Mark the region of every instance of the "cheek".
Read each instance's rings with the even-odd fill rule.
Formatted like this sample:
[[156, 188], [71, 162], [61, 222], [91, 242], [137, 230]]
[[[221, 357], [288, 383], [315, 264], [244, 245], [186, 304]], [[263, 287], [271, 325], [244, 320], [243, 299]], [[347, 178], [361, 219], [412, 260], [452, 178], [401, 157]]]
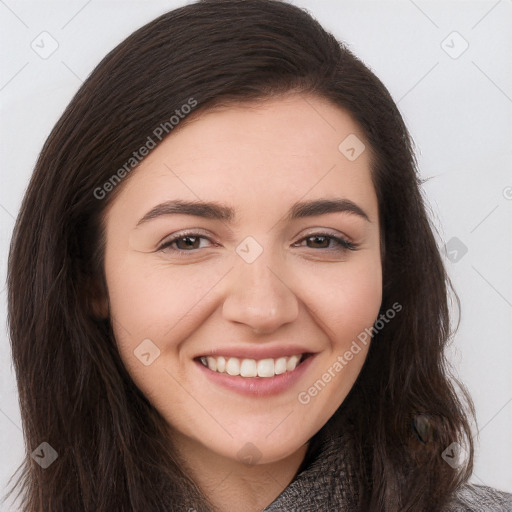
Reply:
[[317, 321], [324, 326], [333, 344], [344, 345], [357, 337], [364, 329], [372, 326], [378, 316], [382, 299], [382, 277], [380, 263], [376, 261], [370, 265], [347, 265], [334, 272], [317, 281], [319, 286], [312, 286], [304, 296], [309, 298], [308, 308], [318, 316]]
[[371, 329], [378, 316], [382, 300], [381, 271], [379, 262], [375, 259], [375, 264], [340, 266], [339, 271], [331, 274], [329, 279], [323, 279], [324, 290], [317, 288], [315, 293], [310, 293], [308, 309], [315, 312], [315, 320], [322, 328], [329, 338], [329, 346], [319, 360], [314, 373], [297, 395], [300, 411], [313, 419], [314, 431], [318, 430], [332, 415], [345, 399], [357, 378], [365, 361], [369, 349], [371, 337]]
[[204, 298], [206, 291], [212, 288], [222, 275], [218, 268], [199, 273], [193, 270], [192, 266], [181, 266], [177, 269], [171, 269], [159, 262], [153, 264], [149, 266], [142, 261], [143, 257], [127, 257], [124, 262], [117, 262], [111, 265], [106, 265], [107, 282], [111, 311], [111, 315], [132, 338], [145, 337], [168, 331], [191, 311]]

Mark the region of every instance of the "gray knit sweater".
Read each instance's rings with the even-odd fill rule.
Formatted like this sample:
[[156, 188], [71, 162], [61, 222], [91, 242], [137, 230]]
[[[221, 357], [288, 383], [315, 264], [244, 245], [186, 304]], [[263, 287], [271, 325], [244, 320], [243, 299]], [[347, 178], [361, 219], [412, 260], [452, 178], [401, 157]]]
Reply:
[[[327, 442], [316, 457], [303, 469], [273, 503], [266, 507], [263, 512], [356, 512], [358, 491], [354, 486], [354, 476], [349, 459], [349, 450], [340, 449], [349, 439], [345, 436]], [[442, 511], [435, 512], [512, 512], [512, 494], [499, 491], [488, 487], [466, 484], [454, 497], [449, 506]]]

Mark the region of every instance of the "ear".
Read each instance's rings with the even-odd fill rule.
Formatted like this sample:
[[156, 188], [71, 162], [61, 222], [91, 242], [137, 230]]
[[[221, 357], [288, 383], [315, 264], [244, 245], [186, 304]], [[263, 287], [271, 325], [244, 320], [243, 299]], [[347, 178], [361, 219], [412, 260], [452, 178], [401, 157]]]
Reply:
[[89, 280], [86, 287], [87, 291], [87, 302], [88, 310], [93, 317], [98, 320], [104, 320], [109, 318], [109, 305], [108, 294], [105, 286], [101, 285], [98, 279]]

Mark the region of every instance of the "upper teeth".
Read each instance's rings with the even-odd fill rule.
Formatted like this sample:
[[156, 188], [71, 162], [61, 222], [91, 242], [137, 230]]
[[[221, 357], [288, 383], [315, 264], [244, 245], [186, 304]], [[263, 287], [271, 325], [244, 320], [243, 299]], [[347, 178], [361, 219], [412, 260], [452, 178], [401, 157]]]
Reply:
[[275, 359], [269, 358], [260, 360], [248, 359], [241, 359], [233, 357], [226, 358], [221, 356], [217, 357], [208, 356], [204, 356], [200, 358], [201, 363], [213, 371], [221, 373], [226, 373], [232, 376], [253, 377], [270, 377], [294, 370], [301, 360], [302, 355], [293, 355], [289, 357], [282, 357]]

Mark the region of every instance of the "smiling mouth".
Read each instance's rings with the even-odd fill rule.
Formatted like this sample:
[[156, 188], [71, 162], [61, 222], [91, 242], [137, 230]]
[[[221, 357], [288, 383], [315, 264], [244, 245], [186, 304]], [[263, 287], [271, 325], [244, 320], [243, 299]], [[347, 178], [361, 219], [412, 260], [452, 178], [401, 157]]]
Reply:
[[203, 356], [196, 359], [210, 370], [215, 372], [232, 376], [240, 376], [246, 378], [252, 378], [256, 377], [269, 378], [286, 373], [292, 372], [312, 354], [305, 353], [303, 354], [297, 354], [285, 357], [273, 358], [267, 358], [259, 360], [246, 358], [226, 357], [220, 356], [216, 357], [210, 356]]

